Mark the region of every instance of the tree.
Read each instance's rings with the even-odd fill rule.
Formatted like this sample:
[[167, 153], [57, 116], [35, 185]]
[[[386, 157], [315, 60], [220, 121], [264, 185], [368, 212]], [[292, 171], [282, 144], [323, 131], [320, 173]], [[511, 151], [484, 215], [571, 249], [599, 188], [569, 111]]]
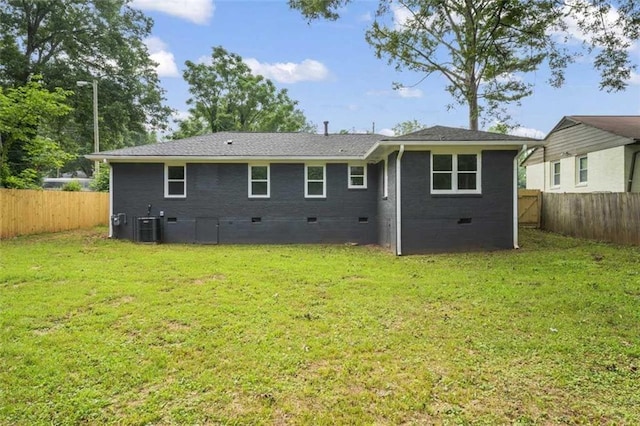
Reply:
[[[43, 84], [50, 90], [59, 87], [75, 90], [77, 81], [98, 79], [99, 91], [100, 141], [101, 149], [114, 149], [146, 141], [147, 128], [164, 128], [171, 110], [163, 106], [163, 94], [155, 69], [143, 40], [150, 35], [152, 23], [150, 19], [128, 5], [129, 0], [3, 0], [0, 6], [0, 20], [2, 27], [0, 34], [0, 87], [15, 87], [25, 85], [31, 75], [39, 74], [43, 76]], [[60, 142], [67, 152], [83, 154], [93, 151], [92, 99], [91, 90], [79, 89], [73, 97], [67, 98], [68, 104], [74, 108], [74, 112], [57, 123], [58, 131], [66, 137]], [[83, 160], [76, 165], [90, 171], [90, 162]]]
[[307, 121], [302, 111], [297, 108], [297, 102], [290, 99], [285, 89], [279, 91], [272, 82], [262, 76], [255, 76], [239, 55], [227, 52], [223, 47], [213, 47], [210, 64], [187, 61], [183, 77], [189, 85], [189, 91], [192, 96], [187, 102], [191, 106], [189, 118], [180, 122], [179, 129], [174, 136], [185, 137], [210, 132], [215, 132], [232, 130], [253, 131], [308, 131], [315, 126]]
[[72, 109], [65, 104], [69, 92], [58, 89], [51, 91], [46, 90], [40, 81], [34, 78], [21, 87], [8, 89], [0, 89], [0, 187], [33, 188], [39, 187], [43, 173], [60, 167], [73, 156], [64, 152], [53, 138], [52, 124], [58, 118], [67, 115]]
[[417, 131], [427, 127], [427, 126], [419, 122], [415, 119], [409, 120], [396, 124], [392, 129], [395, 135], [403, 135]]
[[[634, 0], [620, 0], [616, 10], [613, 2], [601, 0], [564, 1], [553, 0], [380, 0], [376, 19], [366, 34], [366, 40], [374, 47], [377, 57], [386, 59], [398, 69], [410, 69], [428, 76], [433, 73], [442, 74], [447, 80], [446, 89], [457, 103], [468, 106], [469, 127], [477, 131], [479, 117], [496, 117], [504, 121], [508, 119], [505, 106], [532, 94], [532, 86], [522, 79], [520, 75], [535, 71], [546, 62], [551, 72], [550, 84], [557, 88], [564, 83], [566, 66], [582, 54], [596, 52], [594, 66], [601, 74], [601, 88], [611, 91], [624, 90], [635, 66], [630, 59], [629, 47], [640, 35], [640, 5]], [[290, 7], [298, 10], [309, 20], [321, 18], [338, 19], [338, 10], [352, 0], [331, 0], [321, 1], [289, 0]], [[569, 49], [565, 43], [576, 29], [584, 41], [580, 49]], [[395, 15], [394, 22], [384, 21], [390, 15]]]
[[[528, 151], [521, 153], [518, 159], [517, 174], [517, 182], [518, 188], [526, 188], [526, 168], [521, 164], [524, 158], [526, 158]], [[512, 128], [513, 127], [505, 123], [498, 122], [486, 129], [490, 132], [507, 135]]]

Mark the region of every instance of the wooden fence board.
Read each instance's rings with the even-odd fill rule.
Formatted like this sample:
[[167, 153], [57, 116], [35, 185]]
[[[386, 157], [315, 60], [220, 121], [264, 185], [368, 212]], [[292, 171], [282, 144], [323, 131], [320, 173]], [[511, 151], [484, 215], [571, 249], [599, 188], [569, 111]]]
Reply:
[[537, 190], [518, 189], [518, 223], [523, 226], [540, 227], [541, 207], [541, 192]]
[[542, 225], [543, 229], [563, 234], [582, 238], [626, 244], [640, 245], [640, 193], [564, 193], [560, 194], [550, 193], [543, 193], [542, 212]]
[[6, 189], [0, 189], [0, 239], [23, 235], [47, 232], [56, 232], [66, 230], [84, 228], [108, 224], [109, 218], [109, 193], [85, 192], [46, 191]]

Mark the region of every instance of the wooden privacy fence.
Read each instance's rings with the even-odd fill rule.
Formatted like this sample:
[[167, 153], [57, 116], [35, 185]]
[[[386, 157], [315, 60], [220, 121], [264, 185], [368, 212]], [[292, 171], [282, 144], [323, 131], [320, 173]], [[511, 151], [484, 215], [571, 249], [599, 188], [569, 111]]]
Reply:
[[14, 236], [92, 227], [98, 225], [107, 225], [109, 220], [109, 193], [83, 192], [46, 191], [29, 190], [0, 189], [0, 239], [9, 238]]
[[552, 193], [543, 193], [542, 226], [546, 230], [576, 237], [626, 244], [635, 244], [640, 245], [640, 193], [591, 193], [587, 194], [571, 193], [556, 194]]
[[542, 205], [541, 191], [536, 190], [518, 189], [518, 223], [523, 226], [534, 227], [539, 228], [541, 219], [541, 203]]

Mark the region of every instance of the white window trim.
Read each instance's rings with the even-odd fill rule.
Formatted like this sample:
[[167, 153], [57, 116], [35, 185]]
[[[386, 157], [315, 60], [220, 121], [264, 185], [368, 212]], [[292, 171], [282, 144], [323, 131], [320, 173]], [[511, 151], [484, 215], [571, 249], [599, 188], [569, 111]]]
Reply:
[[[348, 171], [348, 189], [367, 189], [367, 168], [368, 168], [366, 163], [349, 163], [347, 167]], [[351, 167], [363, 167], [363, 185], [353, 185], [351, 180], [352, 176], [351, 171]], [[354, 176], [359, 176], [358, 174]]]
[[[326, 164], [305, 164], [304, 171], [304, 182], [305, 186], [304, 188], [305, 198], [326, 198], [326, 183], [327, 179], [326, 170]], [[308, 194], [308, 182], [321, 182], [318, 180], [308, 180], [308, 167], [322, 167], [323, 171], [323, 178], [322, 182], [323, 184], [323, 188], [322, 195]]]
[[[562, 169], [561, 162], [559, 161], [554, 161], [550, 162], [550, 187], [553, 188], [559, 188], [561, 185], [562, 180], [561, 178], [562, 174]], [[555, 182], [555, 164], [559, 164], [559, 171], [558, 175], [559, 177], [559, 181], [557, 185]]]
[[[455, 150], [451, 151], [432, 151], [430, 157], [430, 171], [431, 175], [430, 178], [431, 194], [482, 194], [482, 172], [481, 168], [482, 162], [481, 152], [477, 151], [459, 151]], [[457, 176], [459, 172], [457, 169], [458, 155], [476, 155], [477, 166], [476, 175], [476, 189], [471, 190], [467, 189], [461, 190], [457, 188], [458, 181]], [[452, 155], [452, 189], [448, 190], [436, 189], [433, 188], [434, 175], [433, 164], [434, 155]], [[464, 171], [461, 173], [469, 173]]]
[[388, 198], [388, 182], [389, 184], [388, 175], [388, 156], [384, 158], [383, 183], [383, 196], [384, 198]]
[[[178, 164], [164, 163], [164, 198], [186, 198], [187, 194], [187, 169], [186, 164], [182, 163]], [[168, 167], [183, 167], [184, 171], [184, 179], [176, 180], [171, 180], [174, 182], [178, 182], [182, 181], [184, 186], [183, 194], [177, 195], [174, 194], [170, 195], [169, 192], [169, 177]]]
[[[270, 164], [261, 164], [255, 163], [257, 164], [248, 164], [248, 198], [270, 198]], [[255, 180], [255, 182], [265, 182], [262, 179], [252, 180], [252, 167], [266, 167], [267, 171], [267, 177], [266, 181], [267, 185], [267, 194], [252, 194], [252, 184]]]
[[[588, 182], [588, 172], [589, 168], [588, 163], [588, 157], [585, 153], [585, 155], [577, 156], [576, 159], [576, 186], [587, 186]], [[580, 180], [580, 174], [581, 170], [580, 167], [580, 163], [583, 158], [587, 160], [587, 166], [586, 170], [587, 174], [587, 180], [583, 181]]]

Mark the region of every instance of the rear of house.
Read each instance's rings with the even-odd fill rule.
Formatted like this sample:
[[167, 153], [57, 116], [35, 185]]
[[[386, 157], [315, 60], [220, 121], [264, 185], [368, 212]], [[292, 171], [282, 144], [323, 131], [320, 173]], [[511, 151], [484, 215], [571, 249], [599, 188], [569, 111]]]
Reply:
[[88, 158], [108, 161], [111, 166], [111, 237], [135, 240], [159, 240], [170, 242], [222, 244], [233, 243], [339, 243], [378, 244], [400, 254], [463, 250], [512, 248], [517, 245], [515, 157], [524, 143], [536, 142], [529, 139], [437, 126], [398, 138], [385, 138], [380, 135], [323, 135], [296, 133], [247, 133], [225, 132], [174, 141], [93, 154]]

